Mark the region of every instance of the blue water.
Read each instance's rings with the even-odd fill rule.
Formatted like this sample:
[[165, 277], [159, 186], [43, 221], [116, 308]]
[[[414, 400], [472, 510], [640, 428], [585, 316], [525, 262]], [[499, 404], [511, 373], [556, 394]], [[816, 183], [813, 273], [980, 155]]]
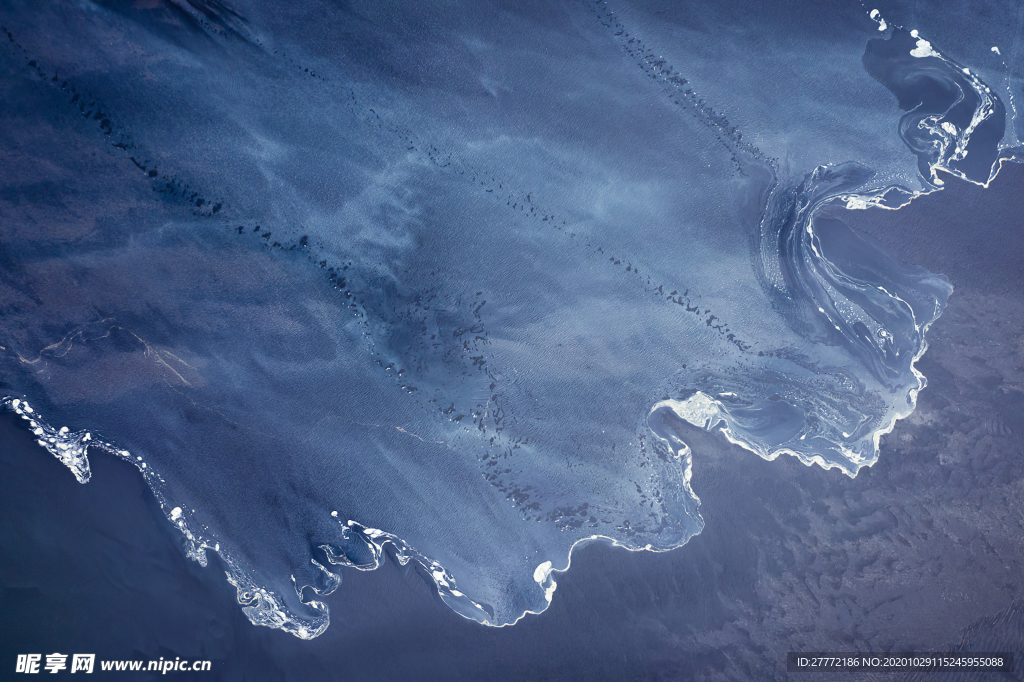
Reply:
[[842, 212], [891, 210], [944, 185], [944, 174], [984, 185], [1019, 148], [1012, 96], [1021, 86], [992, 51], [943, 51], [948, 25], [880, 7], [809, 5], [794, 13], [724, 3], [666, 11], [640, 3], [260, 5], [208, 3], [8, 5], [4, 13], [5, 146], [14, 160], [4, 175], [2, 365], [6, 402], [84, 484], [90, 477], [87, 455], [102, 449], [136, 465], [196, 561], [218, 552], [249, 620], [311, 639], [328, 627], [327, 596], [349, 569], [375, 569], [387, 558], [414, 567], [456, 613], [488, 625], [507, 625], [548, 607], [575, 545], [595, 541], [654, 552], [680, 547], [704, 528], [690, 484], [694, 453], [679, 434], [679, 420], [714, 431], [768, 460], [786, 454], [852, 475], [879, 460], [879, 438], [910, 412], [926, 379], [915, 367], [953, 288], [944, 276], [898, 260], [842, 222]]

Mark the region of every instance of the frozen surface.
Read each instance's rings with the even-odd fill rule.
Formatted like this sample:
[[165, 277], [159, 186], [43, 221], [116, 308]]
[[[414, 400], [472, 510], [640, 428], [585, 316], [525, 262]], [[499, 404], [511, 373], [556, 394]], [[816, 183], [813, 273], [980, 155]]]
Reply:
[[897, 260], [842, 220], [844, 210], [899, 207], [916, 194], [942, 188], [944, 172], [984, 185], [1013, 151], [1013, 114], [987, 72], [944, 49], [942, 26], [905, 27], [896, 10], [810, 5], [799, 21], [765, 7], [719, 3], [662, 13], [639, 3], [438, 4], [181, 2], [33, 4], [5, 8], [3, 149], [0, 359], [8, 405], [39, 430], [40, 443], [86, 482], [93, 444], [136, 464], [198, 561], [218, 551], [249, 620], [309, 639], [328, 627], [327, 596], [347, 569], [373, 569], [387, 557], [417, 569], [450, 608], [482, 624], [505, 625], [548, 608], [574, 545], [599, 540], [635, 550], [668, 550], [684, 544], [704, 527], [690, 482], [693, 453], [672, 425], [679, 420], [716, 431], [767, 460], [784, 453], [853, 475], [879, 458], [879, 438], [912, 411], [926, 378], [914, 367], [952, 289], [946, 277]]

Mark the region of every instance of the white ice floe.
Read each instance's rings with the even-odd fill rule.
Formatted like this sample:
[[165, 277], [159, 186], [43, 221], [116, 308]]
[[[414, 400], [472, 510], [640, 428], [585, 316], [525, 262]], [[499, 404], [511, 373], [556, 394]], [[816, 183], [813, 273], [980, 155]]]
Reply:
[[884, 18], [882, 18], [878, 9], [872, 9], [869, 13], [869, 17], [874, 20], [878, 23], [878, 30], [883, 31], [887, 30], [888, 26]]
[[551, 561], [545, 561], [538, 565], [534, 572], [534, 580], [544, 589], [546, 601], [550, 603], [557, 586], [551, 575], [553, 566]]
[[929, 41], [919, 38], [914, 49], [911, 50], [910, 54], [915, 57], [919, 58], [932, 57], [940, 57], [941, 55], [933, 49]]

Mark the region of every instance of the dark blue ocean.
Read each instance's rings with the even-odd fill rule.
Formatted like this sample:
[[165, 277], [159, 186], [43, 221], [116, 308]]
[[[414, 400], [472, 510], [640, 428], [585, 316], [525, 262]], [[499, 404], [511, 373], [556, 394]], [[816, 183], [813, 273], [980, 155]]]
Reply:
[[95, 653], [98, 660], [210, 660], [209, 673], [169, 672], [176, 679], [453, 679], [578, 680], [786, 679], [786, 652], [1002, 651], [1024, 656], [1022, 445], [1024, 434], [1024, 290], [1020, 121], [1024, 11], [1015, 4], [835, 3], [384, 3], [83, 0], [2, 4], [0, 164], [0, 590], [4, 680], [22, 654]]

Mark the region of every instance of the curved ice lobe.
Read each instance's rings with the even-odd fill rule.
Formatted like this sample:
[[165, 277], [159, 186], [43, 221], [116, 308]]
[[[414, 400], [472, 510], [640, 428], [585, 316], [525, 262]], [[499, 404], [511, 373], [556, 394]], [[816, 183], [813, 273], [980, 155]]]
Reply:
[[890, 391], [900, 390], [912, 373], [913, 363], [926, 347], [924, 335], [929, 325], [939, 316], [952, 289], [945, 277], [935, 275], [920, 267], [901, 264], [862, 239], [839, 220], [819, 215], [821, 209], [833, 201], [845, 199], [872, 178], [873, 173], [861, 164], [851, 163], [815, 169], [795, 190], [774, 196], [761, 231], [759, 275], [772, 304], [802, 337], [814, 343], [841, 347], [871, 373], [880, 385]]
[[1005, 132], [1006, 116], [1003, 103], [977, 75], [939, 53], [915, 31], [895, 29], [889, 39], [873, 39], [868, 42], [862, 61], [868, 73], [897, 96], [900, 108], [907, 112], [901, 119], [899, 127], [900, 137], [917, 157], [920, 172], [934, 187], [944, 184], [937, 172], [942, 170], [969, 181], [984, 184], [991, 179], [999, 152], [998, 146]]
[[845, 202], [872, 178], [873, 172], [859, 164], [849, 163], [834, 167], [819, 167], [794, 189], [773, 194], [757, 237], [755, 264], [761, 284], [773, 308], [809, 346], [762, 352], [763, 361], [755, 367], [709, 368], [682, 378], [685, 399], [664, 400], [653, 407], [648, 422], [657, 435], [672, 443], [671, 414], [701, 428], [720, 430], [726, 438], [769, 460], [783, 453], [794, 454], [806, 463], [839, 468], [850, 475], [877, 460], [880, 436], [911, 412], [926, 378], [913, 366], [926, 349], [925, 332], [942, 311], [953, 288], [945, 277], [895, 261], [822, 209]]
[[[339, 520], [341, 527], [341, 542], [335, 545], [323, 544], [319, 546], [330, 565], [364, 571], [371, 571], [381, 567], [388, 556], [402, 567], [412, 562], [417, 571], [429, 584], [433, 584], [441, 601], [454, 611], [466, 618], [487, 625], [495, 624], [495, 611], [490, 605], [476, 602], [458, 589], [455, 578], [439, 563], [423, 555], [399, 537], [381, 530], [364, 526], [352, 520], [343, 523]], [[332, 512], [332, 516], [337, 517], [337, 512]]]
[[[293, 574], [292, 580], [300, 602], [307, 608], [306, 613], [298, 614], [288, 606], [283, 596], [253, 580], [239, 562], [225, 552], [219, 552], [229, 570], [225, 571], [226, 579], [236, 590], [236, 600], [251, 623], [255, 625], [282, 630], [300, 639], [307, 640], [316, 638], [326, 630], [330, 622], [328, 606], [323, 602], [307, 596], [304, 591], [309, 588], [317, 596], [326, 596], [333, 592], [341, 582], [340, 577], [312, 579], [308, 584], [300, 583]], [[310, 561], [324, 573], [331, 574], [314, 560]]]

